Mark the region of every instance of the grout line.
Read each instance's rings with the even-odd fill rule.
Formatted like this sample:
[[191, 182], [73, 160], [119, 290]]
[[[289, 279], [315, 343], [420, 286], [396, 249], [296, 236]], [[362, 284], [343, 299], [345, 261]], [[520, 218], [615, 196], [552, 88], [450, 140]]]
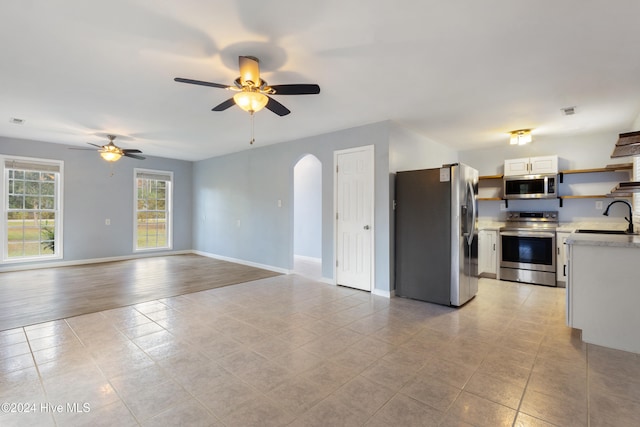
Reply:
[[587, 406], [587, 427], [590, 427], [591, 423], [591, 416], [590, 412], [591, 412], [590, 404], [591, 400], [590, 385], [589, 365], [590, 353], [590, 349], [591, 345], [585, 342], [586, 346], [585, 353], [586, 363], [586, 384]]

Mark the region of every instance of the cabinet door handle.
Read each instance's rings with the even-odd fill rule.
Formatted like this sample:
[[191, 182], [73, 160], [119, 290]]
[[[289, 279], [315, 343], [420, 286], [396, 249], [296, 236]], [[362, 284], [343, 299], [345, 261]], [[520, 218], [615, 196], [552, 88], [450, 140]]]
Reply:
[[560, 255], [560, 249], [558, 246], [557, 251], [557, 255]]
[[496, 249], [496, 245], [494, 242], [493, 247], [493, 251], [497, 250]]
[[566, 266], [567, 268], [566, 263], [563, 267], [563, 274], [565, 278], [567, 275], [566, 270]]

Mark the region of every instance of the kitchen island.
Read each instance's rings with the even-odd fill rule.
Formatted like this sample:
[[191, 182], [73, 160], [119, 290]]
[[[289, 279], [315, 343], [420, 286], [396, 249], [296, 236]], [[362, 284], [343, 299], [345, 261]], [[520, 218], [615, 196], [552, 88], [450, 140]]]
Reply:
[[640, 353], [640, 235], [577, 234], [573, 232], [566, 241], [568, 248], [568, 263], [569, 275], [567, 287], [567, 325], [582, 330], [582, 340], [585, 342], [631, 352]]

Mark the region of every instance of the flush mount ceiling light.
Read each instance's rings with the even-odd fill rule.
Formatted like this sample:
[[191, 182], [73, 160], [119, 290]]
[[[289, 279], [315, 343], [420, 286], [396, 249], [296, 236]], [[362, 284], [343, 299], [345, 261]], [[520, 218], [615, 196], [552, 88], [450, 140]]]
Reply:
[[510, 142], [511, 145], [523, 145], [531, 142], [532, 140], [531, 129], [523, 129], [519, 130], [511, 131]]

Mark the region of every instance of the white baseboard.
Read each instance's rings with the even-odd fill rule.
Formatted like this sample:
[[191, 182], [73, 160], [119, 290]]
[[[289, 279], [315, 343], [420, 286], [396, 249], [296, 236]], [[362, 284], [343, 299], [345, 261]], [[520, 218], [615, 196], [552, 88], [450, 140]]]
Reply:
[[385, 291], [377, 289], [374, 288], [371, 293], [374, 295], [381, 296], [381, 297], [390, 298], [395, 295], [395, 290], [391, 291]]
[[312, 257], [302, 255], [298, 255], [294, 254], [294, 259], [298, 259], [301, 261], [316, 263], [320, 263], [322, 262], [322, 258]]
[[285, 269], [277, 267], [234, 258], [224, 256], [201, 251], [194, 250], [192, 253], [203, 256], [211, 258], [235, 263], [271, 271], [283, 274], [291, 274], [292, 270]]
[[0, 272], [18, 271], [72, 266], [110, 262], [152, 257], [191, 254], [195, 252], [191, 250], [180, 250], [182, 251], [158, 252], [151, 252], [139, 253], [121, 256], [85, 259], [65, 261], [64, 260], [58, 261], [44, 262], [25, 264], [13, 264], [0, 267]]

